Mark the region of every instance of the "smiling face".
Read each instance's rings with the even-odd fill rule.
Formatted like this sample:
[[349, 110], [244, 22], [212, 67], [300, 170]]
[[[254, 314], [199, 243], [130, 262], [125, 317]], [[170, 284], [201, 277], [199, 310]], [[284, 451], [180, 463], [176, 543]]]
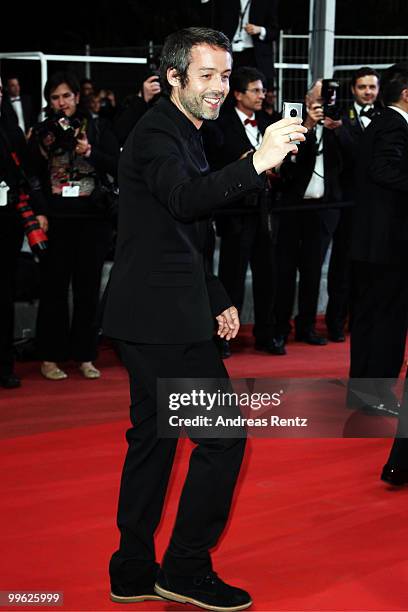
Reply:
[[378, 78], [374, 75], [367, 75], [357, 79], [355, 85], [351, 87], [352, 92], [356, 102], [361, 106], [372, 104], [376, 101], [379, 91], [379, 85]]
[[68, 117], [73, 115], [76, 111], [77, 106], [79, 99], [79, 94], [75, 94], [71, 89], [67, 83], [62, 83], [55, 89], [51, 92], [50, 97], [50, 105], [54, 112], [62, 112]]
[[187, 73], [187, 80], [183, 88], [175, 70], [170, 68], [167, 74], [168, 80], [172, 88], [171, 99], [176, 105], [194, 124], [198, 129], [204, 119], [211, 120], [217, 119], [223, 102], [229, 91], [229, 78], [231, 71], [231, 55], [222, 48], [201, 44], [193, 47], [191, 51], [191, 60]]

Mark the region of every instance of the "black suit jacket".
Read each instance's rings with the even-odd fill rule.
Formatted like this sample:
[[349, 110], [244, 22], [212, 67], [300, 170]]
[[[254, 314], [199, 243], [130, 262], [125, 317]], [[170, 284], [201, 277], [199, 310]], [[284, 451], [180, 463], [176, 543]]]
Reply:
[[[247, 135], [246, 131], [235, 109], [233, 107], [215, 122], [211, 122], [207, 127], [217, 130], [218, 134], [216, 138], [212, 137], [205, 140], [206, 150], [209, 161], [212, 168], [217, 170], [223, 168], [228, 164], [237, 160], [245, 153], [252, 149], [253, 146]], [[235, 202], [229, 207], [221, 211], [221, 217], [224, 212], [241, 212], [250, 213], [259, 211], [258, 204], [260, 193], [253, 193], [244, 198]], [[271, 122], [268, 116], [264, 112], [256, 113], [256, 118], [258, 122], [258, 127], [262, 135], [263, 135], [267, 127]]]
[[[22, 94], [20, 96], [26, 132], [36, 123], [36, 119], [33, 110], [31, 98], [29, 95]], [[6, 114], [9, 114], [9, 117], [15, 120], [18, 125], [18, 118], [13, 105], [7, 93], [4, 98], [4, 103], [6, 106]]]
[[372, 263], [406, 262], [408, 242], [408, 125], [403, 116], [393, 109], [386, 108], [380, 116], [374, 119], [365, 131], [360, 141], [356, 173], [356, 207], [353, 212], [353, 231], [352, 254], [353, 259]]
[[205, 271], [204, 255], [208, 233], [208, 217], [215, 210], [226, 205], [243, 194], [262, 189], [265, 179], [257, 175], [251, 158], [235, 162], [220, 171], [211, 173], [202, 147], [201, 134], [187, 117], [168, 98], [162, 98], [136, 125], [126, 142], [119, 164], [119, 224], [117, 250], [106, 299], [103, 328], [105, 333], [112, 337], [137, 343], [168, 344], [204, 341], [213, 337], [214, 317], [232, 304], [218, 279]]
[[[268, 77], [273, 74], [273, 49], [272, 42], [277, 38], [278, 32], [278, 23], [277, 19], [278, 5], [278, 0], [252, 0], [249, 13], [249, 23], [265, 27], [266, 31], [266, 37], [262, 42], [257, 35], [253, 36], [254, 48], [257, 66]], [[232, 41], [239, 23], [239, 17], [241, 9], [240, 0], [211, 0], [202, 6], [202, 18], [204, 22], [225, 33], [231, 41]]]

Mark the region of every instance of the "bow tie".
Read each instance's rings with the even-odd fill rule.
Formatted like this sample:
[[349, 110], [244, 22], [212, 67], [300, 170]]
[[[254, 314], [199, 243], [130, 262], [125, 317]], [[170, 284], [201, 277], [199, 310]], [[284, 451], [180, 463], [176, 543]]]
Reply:
[[364, 109], [366, 108], [362, 108], [359, 114], [360, 117], [364, 117], [364, 116], [370, 119], [371, 119], [374, 113], [375, 112], [373, 107], [371, 107], [366, 110]]
[[11, 98], [11, 102], [13, 102], [20, 101], [20, 97], [13, 97], [15, 98]]
[[256, 127], [257, 125], [257, 121], [256, 119], [252, 119], [246, 118], [244, 121], [244, 125], [248, 125], [249, 123], [252, 127]]

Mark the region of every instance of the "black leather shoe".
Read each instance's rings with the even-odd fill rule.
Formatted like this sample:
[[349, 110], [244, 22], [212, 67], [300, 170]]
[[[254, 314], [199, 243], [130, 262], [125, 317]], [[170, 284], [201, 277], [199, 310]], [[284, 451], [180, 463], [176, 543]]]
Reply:
[[215, 572], [210, 572], [205, 576], [180, 576], [166, 573], [160, 570], [158, 576], [155, 586], [155, 591], [164, 598], [173, 601], [192, 604], [205, 609], [220, 612], [233, 612], [246, 609], [252, 604], [251, 596], [245, 591], [227, 584], [220, 579]]
[[296, 341], [305, 342], [311, 345], [320, 346], [327, 345], [327, 339], [320, 335], [314, 330], [309, 330], [311, 331], [297, 332], [296, 331], [295, 338]]
[[274, 338], [267, 342], [257, 341], [255, 343], [255, 350], [266, 352], [273, 355], [286, 355], [285, 341], [283, 336], [278, 336]]
[[383, 468], [381, 476], [381, 480], [395, 486], [401, 486], [408, 483], [408, 469], [402, 469], [390, 466], [388, 463]]
[[0, 376], [0, 386], [9, 389], [17, 388], [21, 387], [21, 382], [19, 378], [13, 373], [8, 374]]
[[397, 403], [392, 405], [381, 403], [376, 404], [365, 404], [362, 408], [366, 413], [380, 416], [397, 417], [399, 416], [399, 409], [400, 405]]

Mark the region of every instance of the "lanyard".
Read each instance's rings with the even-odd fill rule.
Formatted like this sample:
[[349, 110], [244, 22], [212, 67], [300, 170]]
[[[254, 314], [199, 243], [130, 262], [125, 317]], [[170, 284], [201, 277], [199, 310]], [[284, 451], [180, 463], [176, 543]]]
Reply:
[[240, 10], [239, 17], [239, 21], [238, 30], [239, 34], [238, 35], [240, 36], [243, 26], [243, 21], [246, 14], [248, 10], [250, 3], [251, 5], [251, 0], [247, 0], [243, 10]]

